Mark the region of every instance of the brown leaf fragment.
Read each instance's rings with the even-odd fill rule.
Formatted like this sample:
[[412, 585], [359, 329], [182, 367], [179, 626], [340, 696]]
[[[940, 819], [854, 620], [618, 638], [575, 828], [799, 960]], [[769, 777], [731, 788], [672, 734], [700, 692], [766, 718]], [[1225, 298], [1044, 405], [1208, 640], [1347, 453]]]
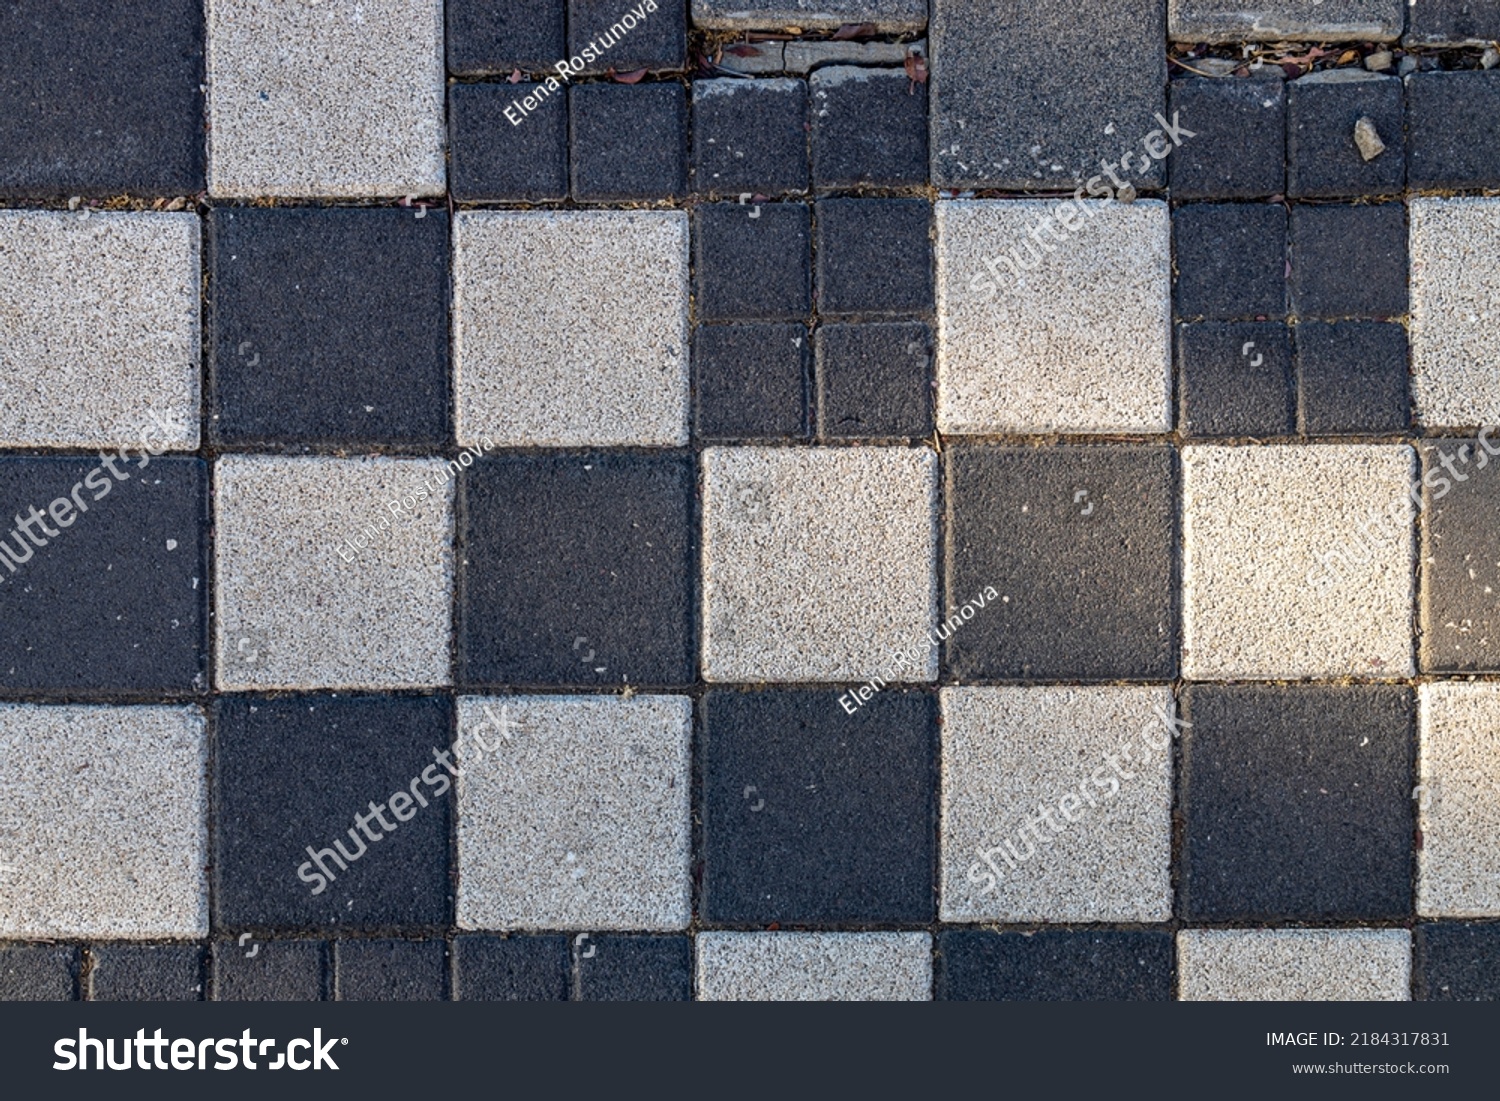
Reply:
[[613, 68], [609, 68], [608, 74], [612, 80], [618, 83], [629, 84], [638, 84], [647, 74], [648, 70], [645, 68], [625, 73], [617, 73]]
[[523, 78], [523, 74], [517, 67], [508, 78], [508, 82], [514, 84], [521, 82]]
[[916, 84], [925, 84], [928, 79], [928, 71], [926, 62], [920, 53], [908, 50], [905, 61], [905, 70], [909, 80]]
[[847, 23], [840, 26], [832, 36], [832, 40], [841, 41], [864, 37], [872, 37], [878, 33], [874, 23]]

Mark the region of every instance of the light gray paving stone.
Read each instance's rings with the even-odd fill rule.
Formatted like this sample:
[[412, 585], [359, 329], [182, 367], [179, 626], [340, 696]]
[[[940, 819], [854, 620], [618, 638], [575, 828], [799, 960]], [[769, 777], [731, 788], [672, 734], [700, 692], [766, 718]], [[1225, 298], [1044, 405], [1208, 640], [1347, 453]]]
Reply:
[[686, 696], [586, 697], [503, 696], [459, 699], [459, 730], [465, 737], [458, 760], [458, 867], [457, 924], [467, 929], [670, 930], [686, 928], [690, 918], [690, 744], [692, 703]]
[[909, 50], [926, 58], [926, 41], [921, 40], [915, 42], [897, 43], [838, 41], [794, 41], [785, 43], [785, 67], [788, 72], [807, 73], [823, 65], [854, 65], [904, 67]]
[[113, 447], [145, 443], [154, 448], [193, 450], [199, 445], [201, 231], [195, 214], [0, 211], [0, 380], [0, 445], [11, 447]]
[[930, 1001], [932, 976], [931, 939], [928, 933], [874, 933], [704, 932], [696, 937], [698, 1000], [713, 1001]]
[[215, 465], [217, 677], [219, 689], [396, 688], [448, 684], [453, 570], [453, 483], [451, 469], [439, 460], [237, 457], [222, 458]]
[[[895, 655], [922, 644], [935, 628], [936, 595], [935, 524], [937, 461], [928, 448], [707, 448], [703, 453], [703, 673], [705, 681], [849, 681], [894, 675]], [[918, 679], [933, 680], [937, 672], [934, 646]]]
[[1187, 679], [1292, 679], [1308, 677], [1412, 677], [1413, 540], [1412, 533], [1414, 454], [1406, 445], [1339, 445], [1301, 446], [1189, 446], [1183, 450], [1183, 671]]
[[1500, 198], [1413, 198], [1409, 204], [1412, 384], [1416, 418], [1426, 428], [1459, 428], [1500, 425], [1500, 344], [1494, 337], [1500, 322]]
[[1412, 938], [1407, 930], [1344, 929], [1340, 930], [1257, 930], [1182, 930], [1178, 934], [1179, 999], [1186, 1001], [1409, 1001]]
[[17, 870], [0, 873], [0, 938], [51, 938], [146, 939], [202, 937], [207, 934], [207, 735], [203, 714], [195, 707], [2, 704], [0, 708], [0, 862]]
[[1060, 687], [943, 688], [942, 693], [941, 919], [946, 922], [1147, 922], [1168, 920], [1172, 915], [1171, 849], [1173, 698], [1169, 687]]
[[[937, 202], [938, 426], [943, 433], [1166, 432], [1171, 430], [1171, 270], [1168, 209], [1162, 202], [1011, 200]], [[1042, 243], [1028, 252], [1033, 230]]]
[[723, 70], [750, 75], [768, 73], [781, 73], [784, 65], [784, 43], [779, 41], [748, 44], [742, 43], [725, 44], [720, 60], [715, 64]]
[[1500, 684], [1447, 682], [1419, 686], [1420, 749], [1418, 807], [1423, 844], [1418, 854], [1417, 910], [1424, 916], [1467, 917], [1500, 917]]
[[441, 194], [445, 189], [445, 85], [442, 0], [210, 0], [207, 6], [208, 184], [213, 196], [361, 197]]
[[471, 211], [456, 215], [454, 235], [454, 342], [458, 441], [471, 445], [487, 434], [502, 446], [679, 446], [688, 443], [688, 218], [681, 211]]
[[1225, 0], [1168, 0], [1169, 35], [1173, 40], [1194, 42], [1303, 41], [1390, 41], [1400, 37], [1405, 25], [1404, 0], [1264, 0], [1236, 3]]
[[927, 5], [925, 0], [693, 0], [691, 12], [694, 25], [703, 28], [717, 30], [778, 30], [795, 27], [805, 30], [834, 30], [843, 24], [870, 22], [882, 33], [922, 30], [927, 24]]

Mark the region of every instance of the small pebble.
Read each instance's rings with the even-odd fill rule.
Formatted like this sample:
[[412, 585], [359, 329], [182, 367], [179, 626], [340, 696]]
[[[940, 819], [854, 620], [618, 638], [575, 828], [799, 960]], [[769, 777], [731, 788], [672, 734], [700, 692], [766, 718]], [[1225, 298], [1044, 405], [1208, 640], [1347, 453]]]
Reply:
[[1356, 121], [1353, 135], [1355, 143], [1364, 161], [1371, 161], [1385, 151], [1386, 146], [1380, 137], [1373, 120], [1366, 115]]
[[1401, 59], [1398, 66], [1398, 74], [1403, 77], [1408, 75], [1417, 70], [1418, 64], [1417, 59], [1410, 56], [1406, 56]]
[[1364, 64], [1371, 71], [1384, 71], [1390, 69], [1394, 61], [1394, 56], [1390, 50], [1381, 50], [1366, 56]]
[[1494, 68], [1498, 64], [1500, 64], [1500, 50], [1493, 46], [1491, 46], [1486, 49], [1481, 57], [1480, 64], [1482, 68], [1486, 70]]

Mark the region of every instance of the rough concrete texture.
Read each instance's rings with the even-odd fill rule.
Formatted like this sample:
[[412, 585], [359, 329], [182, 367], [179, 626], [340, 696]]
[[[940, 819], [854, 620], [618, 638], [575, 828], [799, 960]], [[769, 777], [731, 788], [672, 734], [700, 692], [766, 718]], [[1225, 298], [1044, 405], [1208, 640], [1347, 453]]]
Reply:
[[338, 0], [322, 3], [287, 3], [282, 0], [209, 0], [208, 10], [209, 193], [223, 197], [361, 197], [441, 194], [445, 190], [443, 0]]
[[465, 929], [666, 930], [687, 928], [690, 917], [690, 743], [692, 702], [686, 696], [506, 697], [459, 700], [458, 863], [457, 924]]
[[1409, 1001], [1411, 934], [1406, 930], [1366, 930], [1258, 929], [1254, 930], [1183, 930], [1178, 933], [1179, 1000], [1191, 1001]]
[[[935, 542], [936, 456], [927, 448], [868, 448], [848, 449], [709, 448], [703, 452], [703, 677], [709, 681], [847, 681], [891, 674], [894, 654], [925, 644], [935, 626], [936, 584]], [[935, 644], [918, 679], [932, 680], [937, 673]]]
[[848, 933], [704, 932], [697, 936], [697, 999], [705, 1001], [929, 1001], [932, 980], [931, 937], [926, 933]]
[[1500, 39], [1500, 5], [1493, 0], [1422, 0], [1411, 4], [1410, 25], [1404, 40], [1409, 44], [1456, 46], [1461, 45], [1488, 45]]
[[927, 54], [925, 39], [913, 42], [893, 43], [841, 41], [797, 41], [785, 43], [784, 64], [787, 72], [807, 73], [826, 65], [892, 66], [900, 76], [905, 76], [904, 67], [909, 51], [925, 58]]
[[106, 707], [0, 704], [0, 835], [6, 848], [0, 860], [20, 870], [8, 873], [0, 897], [0, 938], [58, 938], [139, 939], [204, 937], [208, 933], [207, 856], [207, 733], [203, 715], [197, 708], [161, 706]]
[[[449, 646], [453, 576], [453, 493], [450, 469], [438, 460], [228, 457], [215, 466], [217, 677], [219, 689], [391, 688], [442, 685], [449, 682]], [[404, 505], [399, 513], [391, 511], [390, 502]]]
[[[1170, 687], [951, 687], [942, 691], [942, 820], [941, 919], [946, 922], [1147, 922], [1168, 920], [1172, 913], [1171, 861], [1172, 729], [1156, 712], [1174, 715]], [[1120, 767], [1112, 771], [1105, 759], [1114, 754]]]
[[1406, 18], [1402, 0], [1263, 0], [1238, 4], [1228, 0], [1168, 0], [1168, 29], [1171, 40], [1197, 42], [1298, 41], [1391, 41], [1401, 36]]
[[[944, 433], [1045, 432], [1168, 432], [1171, 427], [1171, 265], [1168, 208], [1156, 200], [1124, 204], [1085, 201], [1082, 214], [1071, 200], [937, 202], [938, 425]], [[1047, 245], [1045, 232], [1040, 256], [1028, 233], [1043, 225], [1060, 244]]]
[[0, 378], [0, 444], [10, 447], [81, 447], [137, 445], [149, 434], [151, 447], [193, 450], [199, 441], [200, 286], [200, 227], [196, 215], [155, 213], [72, 213], [13, 210], [0, 212]]
[[486, 434], [502, 445], [539, 446], [624, 445], [669, 446], [687, 444], [689, 407], [688, 307], [688, 217], [678, 211], [469, 211], [456, 215], [454, 234], [454, 360], [458, 442], [470, 445]]
[[1448, 682], [1419, 686], [1419, 817], [1423, 843], [1418, 853], [1417, 911], [1424, 916], [1474, 917], [1500, 915], [1500, 803], [1497, 799], [1497, 778], [1500, 774], [1500, 684]]
[[1500, 422], [1500, 347], [1493, 337], [1500, 320], [1500, 198], [1414, 198], [1409, 202], [1410, 312], [1413, 402], [1417, 421], [1428, 428], [1494, 425]]
[[1413, 452], [1404, 445], [1189, 446], [1183, 450], [1183, 675], [1189, 679], [1286, 679], [1347, 676], [1408, 677], [1414, 674], [1411, 632], [1413, 545], [1411, 487], [1415, 472]]
[[834, 30], [846, 23], [872, 22], [881, 34], [921, 30], [927, 25], [927, 4], [922, 0], [692, 0], [691, 15], [693, 24], [700, 28], [715, 30], [778, 30], [794, 27], [806, 30]]

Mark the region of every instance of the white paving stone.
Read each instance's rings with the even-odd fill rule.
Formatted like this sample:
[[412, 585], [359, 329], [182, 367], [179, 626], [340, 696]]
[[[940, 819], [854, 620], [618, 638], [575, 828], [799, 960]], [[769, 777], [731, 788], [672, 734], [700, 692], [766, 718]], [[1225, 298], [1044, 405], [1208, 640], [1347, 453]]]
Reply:
[[1178, 933], [1179, 999], [1188, 1001], [1409, 1001], [1412, 938], [1407, 930], [1291, 930], [1184, 930]]
[[887, 933], [704, 932], [696, 937], [698, 999], [708, 1001], [922, 1001], [930, 999], [932, 978], [931, 939], [927, 933]]
[[1423, 844], [1418, 854], [1417, 910], [1424, 916], [1461, 917], [1500, 917], [1500, 684], [1447, 682], [1419, 686], [1420, 784], [1418, 803]]

